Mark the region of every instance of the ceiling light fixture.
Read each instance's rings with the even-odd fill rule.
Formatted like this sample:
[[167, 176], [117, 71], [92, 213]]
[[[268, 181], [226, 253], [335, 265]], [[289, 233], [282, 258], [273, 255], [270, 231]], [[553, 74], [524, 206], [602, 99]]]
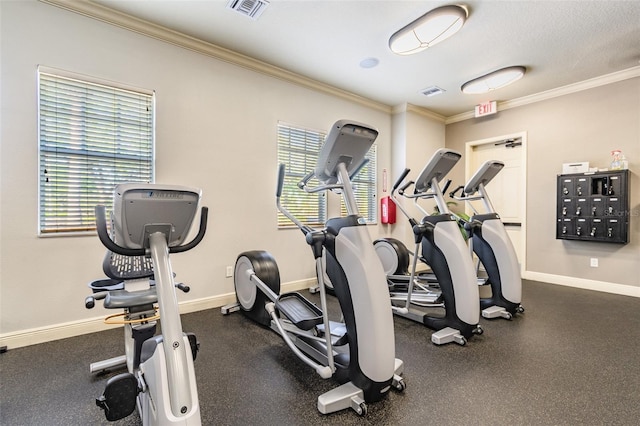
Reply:
[[458, 5], [449, 5], [436, 8], [430, 11], [393, 34], [389, 40], [389, 47], [394, 53], [402, 55], [408, 55], [417, 53], [430, 47], [448, 38], [461, 29], [468, 15], [468, 11], [466, 7]]
[[506, 86], [522, 78], [526, 71], [525, 66], [512, 66], [497, 70], [485, 75], [467, 82], [461, 86], [461, 91], [466, 94], [477, 94], [486, 93]]

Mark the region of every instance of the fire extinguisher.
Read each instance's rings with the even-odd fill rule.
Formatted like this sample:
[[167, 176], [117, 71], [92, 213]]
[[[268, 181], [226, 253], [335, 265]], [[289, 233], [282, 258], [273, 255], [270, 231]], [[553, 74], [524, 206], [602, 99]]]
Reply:
[[381, 197], [380, 203], [381, 201], [381, 222], [384, 224], [394, 224], [396, 221], [396, 206], [393, 200], [389, 196]]

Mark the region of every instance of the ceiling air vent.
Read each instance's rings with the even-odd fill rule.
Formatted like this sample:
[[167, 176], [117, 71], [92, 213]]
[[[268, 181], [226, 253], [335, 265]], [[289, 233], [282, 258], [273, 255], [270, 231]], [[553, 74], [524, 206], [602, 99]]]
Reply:
[[426, 96], [429, 97], [437, 95], [442, 94], [445, 90], [437, 86], [432, 86], [427, 88], [420, 91], [420, 93], [421, 93]]
[[237, 12], [249, 17], [254, 20], [258, 19], [263, 12], [269, 4], [269, 1], [265, 0], [230, 0], [227, 4], [227, 8], [237, 11]]

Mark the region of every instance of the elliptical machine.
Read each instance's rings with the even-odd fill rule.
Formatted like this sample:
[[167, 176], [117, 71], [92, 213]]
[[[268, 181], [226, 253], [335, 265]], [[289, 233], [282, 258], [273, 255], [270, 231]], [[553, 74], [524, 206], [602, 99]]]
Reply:
[[[411, 224], [415, 239], [415, 245], [411, 269], [404, 294], [397, 288], [393, 289], [394, 314], [419, 322], [436, 331], [431, 336], [432, 343], [439, 345], [454, 342], [464, 346], [473, 334], [482, 334], [483, 330], [479, 324], [479, 291], [471, 257], [455, 218], [449, 210], [445, 200], [439, 183], [449, 172], [462, 156], [458, 152], [443, 148], [436, 151], [419, 175], [415, 182], [410, 181], [398, 190], [405, 198], [413, 200], [415, 205], [424, 215], [423, 219], [419, 222], [412, 217], [396, 196], [396, 192], [409, 173], [406, 168], [392, 188], [391, 197]], [[418, 282], [417, 263], [421, 257], [431, 267], [441, 293]], [[438, 215], [430, 215], [417, 202], [421, 199], [434, 199], [439, 211]], [[425, 307], [444, 307], [444, 316], [431, 315], [420, 309], [416, 309], [414, 305]], [[383, 239], [376, 245], [383, 263], [385, 255], [381, 256], [380, 250], [387, 250], [397, 239]], [[406, 190], [412, 183], [415, 187], [413, 194], [408, 194]], [[379, 245], [383, 241], [387, 245]]]
[[[403, 362], [395, 358], [394, 325], [384, 273], [374, 251], [370, 236], [359, 214], [350, 179], [366, 164], [365, 155], [377, 137], [378, 131], [366, 125], [342, 119], [333, 125], [320, 152], [317, 166], [301, 180], [297, 187], [309, 193], [331, 190], [341, 190], [349, 216], [329, 219], [323, 229], [314, 229], [304, 224], [289, 212], [280, 202], [285, 174], [285, 166], [280, 164], [276, 197], [278, 209], [302, 231], [315, 256], [321, 306], [319, 307], [296, 292], [280, 294], [279, 270], [274, 258], [266, 251], [249, 251], [239, 254], [235, 265], [234, 284], [238, 303], [222, 308], [223, 315], [238, 309], [247, 317], [273, 330], [280, 335], [295, 354], [325, 379], [334, 376], [341, 385], [318, 397], [317, 408], [323, 414], [351, 408], [363, 417], [367, 412], [367, 403], [381, 400], [392, 386], [401, 392], [406, 387], [402, 378]], [[326, 253], [326, 272], [331, 281], [342, 312], [344, 322], [330, 321], [327, 310], [322, 259], [323, 249]], [[321, 184], [316, 187], [309, 187], [308, 183], [315, 176]]]
[[[524, 312], [521, 302], [521, 279], [518, 260], [512, 243], [499, 216], [496, 212], [489, 198], [485, 186], [504, 168], [504, 163], [496, 160], [489, 160], [482, 164], [476, 172], [465, 185], [460, 186], [450, 193], [450, 197], [456, 200], [465, 202], [470, 206], [474, 213], [465, 227], [470, 234], [469, 243], [486, 271], [492, 292], [491, 297], [479, 299], [483, 318], [499, 318], [512, 319], [513, 315]], [[477, 200], [481, 200], [485, 211], [481, 214], [471, 202]], [[461, 197], [455, 194], [462, 190]]]
[[[103, 304], [106, 309], [122, 309], [124, 313], [109, 316], [104, 321], [108, 323], [124, 324], [125, 355], [91, 364], [91, 373], [127, 365], [128, 372], [117, 375], [108, 380], [104, 393], [95, 403], [105, 411], [107, 420], [114, 421], [129, 416], [137, 406], [143, 425], [201, 425], [200, 411], [193, 363], [197, 355], [198, 345], [195, 335], [183, 333], [175, 288], [188, 292], [190, 287], [175, 282], [168, 254], [187, 251], [199, 244], [205, 235], [208, 209], [202, 206], [198, 233], [191, 242], [183, 245], [196, 214], [201, 195], [201, 190], [181, 186], [150, 184], [122, 184], [115, 187], [112, 220], [113, 241], [107, 230], [104, 205], [95, 207], [98, 236], [108, 251], [102, 266], [109, 279], [98, 280], [89, 284], [95, 293], [84, 300], [86, 308], [93, 309], [96, 300], [104, 300]], [[141, 278], [148, 278], [151, 285], [135, 289]], [[156, 321], [162, 317], [162, 334], [156, 336]], [[122, 321], [112, 319], [122, 317]]]

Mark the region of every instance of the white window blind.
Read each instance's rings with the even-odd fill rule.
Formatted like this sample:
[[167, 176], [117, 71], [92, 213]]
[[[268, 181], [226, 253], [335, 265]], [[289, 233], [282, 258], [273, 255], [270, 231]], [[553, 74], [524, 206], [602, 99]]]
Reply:
[[[286, 175], [283, 188], [282, 201], [283, 205], [304, 223], [311, 226], [323, 226], [327, 218], [327, 197], [322, 193], [308, 194], [298, 188], [297, 184], [304, 176], [315, 168], [320, 150], [327, 134], [321, 132], [305, 129], [282, 123], [278, 123], [278, 162], [286, 164]], [[353, 179], [355, 196], [361, 216], [369, 223], [374, 224], [377, 220], [376, 175], [376, 146], [374, 145], [368, 152], [366, 157], [369, 161]], [[294, 226], [285, 216], [278, 212], [278, 227], [282, 228]], [[346, 208], [342, 200], [341, 215], [346, 216]], [[319, 183], [314, 178], [310, 183], [313, 187]]]
[[[296, 217], [300, 219], [303, 223], [312, 226], [322, 226], [326, 220], [326, 198], [323, 193], [309, 194], [297, 188], [298, 182], [307, 174], [315, 168], [320, 148], [324, 141], [326, 134], [311, 130], [298, 128], [284, 123], [278, 123], [278, 164], [286, 164], [286, 172], [281, 199], [281, 203]], [[279, 211], [277, 222], [279, 228], [296, 226]], [[315, 178], [309, 184], [317, 185]]]
[[[373, 224], [377, 223], [377, 192], [376, 187], [377, 183], [376, 179], [377, 159], [377, 149], [376, 145], [372, 145], [365, 158], [369, 161], [352, 179], [354, 193], [360, 214], [365, 220], [367, 224]], [[341, 214], [346, 217], [347, 211], [343, 198], [341, 204]]]
[[114, 185], [125, 182], [153, 182], [154, 92], [143, 93], [47, 72], [38, 69], [39, 99], [39, 233], [45, 234], [90, 231], [95, 229], [94, 207], [100, 203], [111, 208]]

